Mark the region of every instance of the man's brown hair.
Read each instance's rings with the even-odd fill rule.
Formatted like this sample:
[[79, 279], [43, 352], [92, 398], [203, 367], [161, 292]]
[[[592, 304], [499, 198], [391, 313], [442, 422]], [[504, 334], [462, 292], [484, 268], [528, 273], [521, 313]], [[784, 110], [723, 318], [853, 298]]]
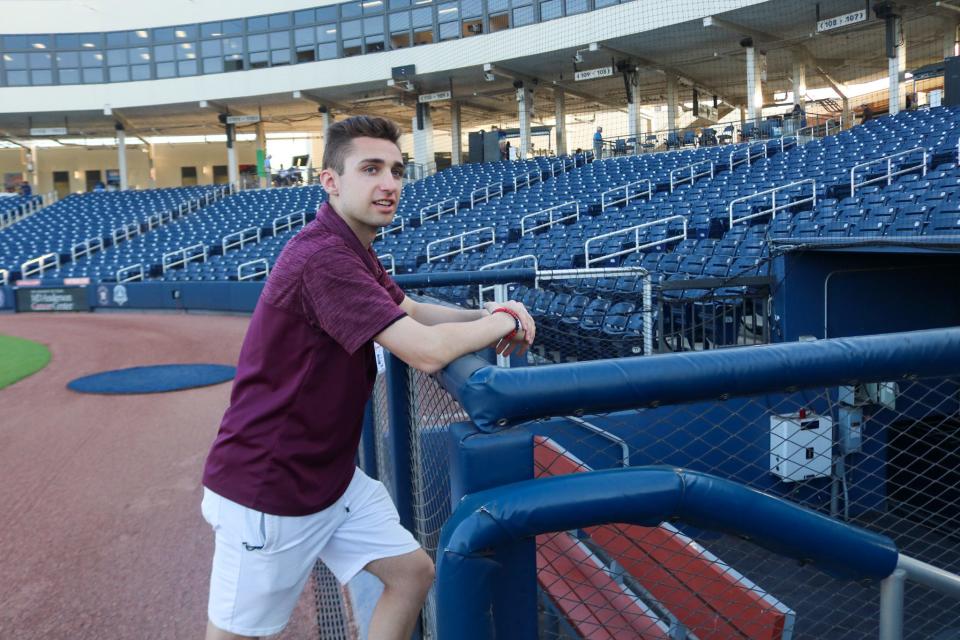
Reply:
[[344, 163], [354, 138], [365, 137], [388, 140], [396, 145], [402, 132], [394, 122], [383, 117], [361, 115], [352, 117], [335, 123], [329, 127], [326, 136], [322, 165], [323, 169], [331, 169], [337, 173], [342, 175], [344, 171]]

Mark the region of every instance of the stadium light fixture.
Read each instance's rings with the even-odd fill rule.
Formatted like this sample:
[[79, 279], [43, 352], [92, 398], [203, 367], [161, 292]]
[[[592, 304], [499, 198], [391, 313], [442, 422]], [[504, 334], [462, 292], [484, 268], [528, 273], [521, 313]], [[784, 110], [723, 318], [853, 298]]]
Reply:
[[39, 43], [33, 43], [33, 47], [37, 49], [46, 49], [46, 45], [43, 43], [37, 42]]

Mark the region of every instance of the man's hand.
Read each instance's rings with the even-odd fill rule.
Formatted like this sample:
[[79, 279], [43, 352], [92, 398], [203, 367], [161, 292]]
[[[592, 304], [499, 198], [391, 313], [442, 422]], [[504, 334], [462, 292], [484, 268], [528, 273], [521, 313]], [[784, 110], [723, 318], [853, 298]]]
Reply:
[[536, 326], [532, 317], [522, 303], [515, 301], [507, 301], [502, 303], [490, 302], [484, 304], [484, 308], [491, 313], [496, 309], [501, 307], [509, 309], [519, 316], [521, 323], [521, 329], [509, 340], [501, 339], [493, 345], [496, 353], [506, 357], [515, 352], [518, 356], [522, 356], [534, 342], [536, 331]]

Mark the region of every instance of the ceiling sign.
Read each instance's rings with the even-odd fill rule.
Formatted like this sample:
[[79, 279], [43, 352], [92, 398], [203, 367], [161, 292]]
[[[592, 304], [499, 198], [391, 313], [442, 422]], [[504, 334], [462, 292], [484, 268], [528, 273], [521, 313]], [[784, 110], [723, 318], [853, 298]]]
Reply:
[[613, 76], [614, 71], [612, 66], [605, 67], [575, 72], [575, 81], [580, 81], [591, 80]]
[[227, 124], [254, 124], [260, 122], [260, 117], [256, 115], [239, 115], [235, 116], [229, 116], [225, 119]]
[[867, 12], [865, 8], [857, 11], [850, 13], [818, 21], [817, 24], [817, 32], [819, 33], [867, 21]]
[[66, 127], [53, 127], [49, 128], [30, 128], [30, 135], [35, 136], [52, 136], [67, 135], [68, 131]]
[[419, 95], [417, 100], [421, 103], [426, 103], [440, 101], [450, 100], [452, 96], [451, 91], [448, 90], [439, 92]]

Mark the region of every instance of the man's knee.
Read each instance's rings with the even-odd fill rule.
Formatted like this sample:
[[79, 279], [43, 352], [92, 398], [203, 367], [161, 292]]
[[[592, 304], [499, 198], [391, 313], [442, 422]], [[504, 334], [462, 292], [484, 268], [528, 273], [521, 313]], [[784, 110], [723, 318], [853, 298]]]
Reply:
[[432, 585], [435, 577], [435, 570], [434, 563], [422, 549], [400, 556], [376, 561], [368, 567], [370, 571], [379, 577], [387, 589], [402, 589], [407, 590], [416, 589], [418, 595], [425, 595]]

